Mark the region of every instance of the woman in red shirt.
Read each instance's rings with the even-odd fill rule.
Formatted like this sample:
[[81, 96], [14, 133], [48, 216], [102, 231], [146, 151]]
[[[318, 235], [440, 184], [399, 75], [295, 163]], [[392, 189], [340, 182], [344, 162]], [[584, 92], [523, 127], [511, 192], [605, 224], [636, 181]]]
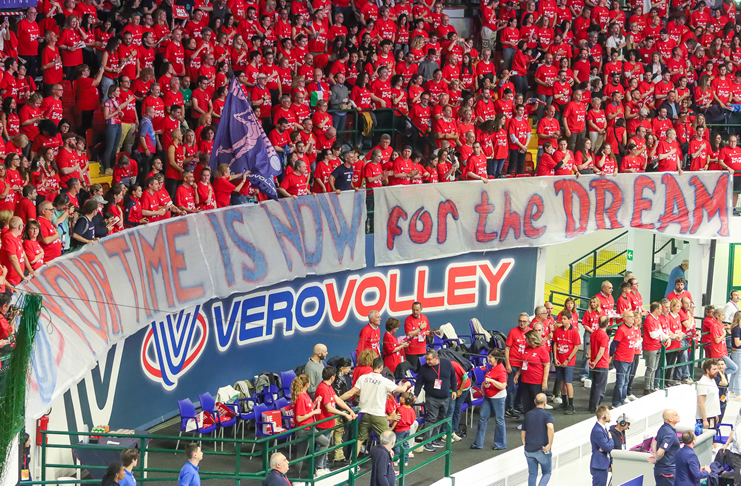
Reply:
[[30, 98], [27, 104], [22, 107], [19, 114], [20, 122], [20, 133], [26, 135], [29, 141], [33, 141], [38, 134], [38, 122], [42, 120], [43, 116], [40, 108], [43, 98], [40, 93], [34, 93]]
[[77, 108], [81, 113], [81, 125], [80, 132], [84, 137], [88, 129], [92, 128], [94, 112], [99, 106], [99, 94], [98, 87], [102, 81], [104, 70], [100, 68], [94, 79], [90, 77], [90, 67], [84, 64], [77, 68], [77, 74], [78, 78], [74, 81]]
[[568, 310], [572, 315], [572, 326], [578, 330], [579, 320], [578, 313], [575, 302], [574, 298], [568, 297], [564, 302], [564, 306], [562, 311], [558, 315], [556, 319], [556, 326], [560, 328], [561, 316], [564, 310]]
[[124, 227], [129, 228], [148, 223], [147, 218], [144, 218], [142, 214], [142, 209], [140, 201], [143, 192], [142, 187], [138, 184], [132, 184], [129, 188], [124, 200]]
[[526, 41], [523, 40], [518, 43], [517, 50], [513, 55], [510, 74], [517, 94], [523, 94], [527, 91], [528, 85], [527, 77], [529, 66], [534, 60], [531, 56], [531, 50], [527, 45]]
[[[241, 177], [241, 182], [235, 186], [231, 181], [232, 178], [228, 164], [220, 164], [217, 168], [214, 177], [213, 186], [217, 207], [222, 208], [230, 205], [230, 202], [232, 193], [239, 193], [242, 188], [247, 181], [247, 174], [243, 173]], [[234, 178], [239, 177], [237, 174]]]
[[9, 210], [14, 213], [17, 202], [15, 198], [15, 194], [10, 183], [6, 178], [6, 169], [4, 164], [0, 164], [0, 211]]
[[17, 100], [13, 97], [7, 97], [3, 100], [2, 107], [2, 113], [0, 113], [0, 124], [2, 124], [2, 136], [7, 140], [9, 140], [20, 133], [20, 119], [17, 112]]
[[590, 138], [586, 138], [583, 143], [582, 149], [577, 151], [574, 156], [575, 160], [575, 164], [580, 174], [590, 174], [597, 173], [600, 171], [595, 171], [595, 158], [592, 149], [592, 142]]
[[516, 17], [509, 18], [508, 25], [501, 31], [500, 41], [504, 50], [503, 53], [505, 69], [511, 69], [513, 57], [514, 57], [520, 37], [520, 32], [517, 26], [517, 21]]
[[494, 450], [501, 450], [506, 449], [506, 432], [504, 415], [507, 392], [507, 373], [504, 365], [505, 359], [504, 351], [494, 348], [489, 354], [487, 358], [490, 367], [487, 371], [483, 382], [480, 386], [483, 397], [483, 402], [480, 409], [480, 416], [476, 436], [471, 449], [483, 449], [488, 421], [493, 413], [495, 419]]
[[[297, 439], [308, 436], [312, 433], [313, 425], [316, 421], [316, 416], [321, 414], [321, 396], [314, 401], [309, 397], [308, 390], [310, 386], [310, 380], [307, 374], [301, 374], [295, 378], [291, 385], [291, 400], [296, 427], [309, 426], [296, 432], [294, 437]], [[326, 449], [329, 445], [328, 431], [326, 435], [322, 434], [316, 434], [315, 441], [317, 447], [315, 452], [319, 452]], [[300, 443], [298, 454], [302, 457], [306, 455], [310, 444], [310, 440], [306, 440]], [[300, 477], [303, 461], [296, 466], [296, 474]], [[323, 464], [324, 460], [324, 456], [320, 456], [315, 459], [317, 465]], [[314, 475], [315, 471], [311, 471], [310, 474]], [[316, 472], [324, 470], [318, 468]]]
[[41, 150], [41, 157], [38, 162], [39, 170], [32, 174], [32, 184], [37, 188], [37, 203], [44, 201], [53, 201], [59, 193], [61, 184], [61, 180], [55, 169], [55, 160], [53, 148], [48, 147]]
[[519, 383], [519, 389], [525, 414], [535, 407], [535, 397], [547, 389], [547, 380], [550, 367], [550, 357], [548, 347], [544, 345], [542, 337], [539, 331], [531, 330], [525, 334], [527, 346], [522, 355], [523, 365], [514, 378], [515, 383]]
[[357, 363], [353, 371], [352, 382], [352, 386], [354, 386], [358, 379], [364, 375], [373, 372], [373, 366], [372, 366], [374, 359], [378, 357], [376, 353], [373, 349], [369, 348], [365, 349], [356, 357]]
[[44, 252], [38, 240], [40, 233], [40, 226], [38, 222], [34, 220], [29, 220], [26, 225], [24, 236], [23, 247], [27, 260], [30, 264], [32, 269], [35, 271], [44, 265]]
[[204, 166], [199, 175], [199, 179], [197, 185], [197, 189], [198, 203], [197, 207], [199, 211], [203, 211], [207, 210], [216, 209], [217, 205], [216, 204], [214, 189], [210, 182], [211, 172], [210, 168]]
[[405, 361], [405, 350], [410, 344], [405, 340], [400, 342], [394, 334], [400, 328], [401, 324], [398, 319], [391, 318], [386, 321], [386, 332], [383, 339], [383, 357], [385, 366], [391, 371], [395, 373], [398, 366], [401, 362]]
[[121, 205], [124, 198], [124, 185], [119, 183], [120, 184], [113, 184], [104, 196], [108, 204], [105, 207], [104, 214], [109, 213], [113, 216], [111, 230], [110, 228], [109, 235], [124, 230], [124, 212]]

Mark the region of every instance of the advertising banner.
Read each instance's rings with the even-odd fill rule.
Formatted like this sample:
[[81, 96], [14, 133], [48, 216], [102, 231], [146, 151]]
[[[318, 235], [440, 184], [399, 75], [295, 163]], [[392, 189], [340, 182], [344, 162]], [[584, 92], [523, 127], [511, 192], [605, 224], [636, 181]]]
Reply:
[[479, 181], [389, 187], [374, 190], [375, 206], [375, 253], [377, 265], [413, 262], [457, 255], [469, 252], [528, 246], [537, 247], [564, 242], [596, 230], [637, 228], [653, 230], [672, 236], [703, 238], [729, 238], [729, 218], [731, 214], [732, 175], [727, 172], [709, 172], [622, 174], [616, 176], [534, 177], [490, 181], [487, 185]]
[[[110, 349], [144, 327], [156, 322], [153, 346], [172, 349], [165, 362], [156, 364], [164, 386], [174, 386], [174, 375], [191, 366], [202, 349], [188, 347], [199, 331], [206, 338], [208, 330], [201, 308], [204, 303], [307, 276], [335, 273], [340, 269], [357, 270], [365, 267], [365, 194], [361, 191], [271, 201], [258, 205], [225, 208], [127, 230], [54, 261], [27, 284], [26, 290], [44, 294], [45, 311], [40, 323], [45, 338], [36, 341], [29, 389], [28, 414], [35, 417], [44, 413], [54, 399], [85, 376]], [[260, 320], [254, 310], [237, 305], [244, 312], [232, 315], [221, 333], [226, 333], [241, 321], [237, 340], [271, 339], [275, 332], [273, 326], [281, 323], [281, 316], [295, 307], [308, 310], [317, 300], [317, 295], [298, 289], [282, 300], [262, 302], [268, 315], [274, 311], [274, 320]], [[305, 310], [306, 321], [296, 325], [311, 328], [319, 323]], [[293, 330], [293, 320], [284, 323], [286, 330]]]
[[[187, 397], [197, 404], [199, 394], [209, 392], [214, 396], [220, 387], [248, 380], [265, 371], [279, 373], [305, 364], [317, 343], [326, 344], [329, 358], [339, 356], [349, 357], [356, 347], [360, 330], [368, 322], [367, 315], [373, 309], [381, 312], [383, 334], [387, 318], [394, 317], [403, 322], [410, 314], [413, 301], [420, 301], [433, 329], [450, 322], [461, 336], [470, 333], [469, 319], [477, 317], [485, 328], [506, 331], [516, 324], [519, 312], [532, 312], [538, 249], [529, 248], [480, 253], [416, 264], [373, 268], [371, 234], [366, 244], [367, 268], [297, 279], [248, 292], [239, 292], [190, 305], [176, 313], [154, 315], [148, 325], [126, 340], [118, 342], [93, 370], [64, 396], [68, 430], [77, 430], [81, 425], [108, 424], [112, 427], [145, 428], [177, 414], [177, 401]], [[39, 348], [52, 348], [51, 335], [38, 333]]]

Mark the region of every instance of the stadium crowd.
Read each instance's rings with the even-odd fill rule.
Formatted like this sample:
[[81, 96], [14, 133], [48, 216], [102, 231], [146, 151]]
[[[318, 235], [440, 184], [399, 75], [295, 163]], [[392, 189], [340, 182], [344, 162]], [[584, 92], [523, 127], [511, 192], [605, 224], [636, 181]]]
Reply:
[[[702, 0], [658, 1], [646, 12], [642, 3], [597, 1], [483, 2], [479, 7], [481, 26], [461, 37], [438, 1], [327, 1], [153, 0], [43, 0], [19, 16], [9, 16], [0, 27], [1, 76], [0, 217], [4, 228], [0, 263], [7, 269], [6, 282], [12, 287], [56, 257], [126, 228], [209, 209], [265, 199], [250, 183], [249, 173], [232, 174], [227, 165], [208, 167], [230, 80], [237, 78], [285, 167], [276, 183], [281, 197], [396, 185], [489, 179], [514, 175], [559, 176], [627, 172], [741, 169], [741, 149], [734, 134], [726, 141], [707, 124], [736, 121], [735, 108], [741, 100], [741, 29], [734, 1], [708, 5]], [[383, 118], [406, 122], [405, 136], [374, 138], [372, 129]], [[90, 160], [100, 160], [100, 173], [111, 176], [111, 182], [94, 183]]]

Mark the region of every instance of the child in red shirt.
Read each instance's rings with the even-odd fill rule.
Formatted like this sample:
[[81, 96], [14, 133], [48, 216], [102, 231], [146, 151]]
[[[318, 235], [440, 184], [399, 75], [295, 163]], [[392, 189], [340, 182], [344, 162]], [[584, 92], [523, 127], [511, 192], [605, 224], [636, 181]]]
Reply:
[[[396, 421], [391, 425], [396, 435], [396, 442], [393, 450], [396, 461], [400, 456], [400, 443], [410, 435], [410, 430], [412, 426], [416, 421], [416, 414], [411, 405], [414, 403], [414, 396], [409, 392], [403, 392], [400, 397], [398, 407], [396, 410]], [[414, 457], [412, 452], [408, 452], [407, 457]], [[409, 443], [405, 443], [405, 448], [409, 448]]]

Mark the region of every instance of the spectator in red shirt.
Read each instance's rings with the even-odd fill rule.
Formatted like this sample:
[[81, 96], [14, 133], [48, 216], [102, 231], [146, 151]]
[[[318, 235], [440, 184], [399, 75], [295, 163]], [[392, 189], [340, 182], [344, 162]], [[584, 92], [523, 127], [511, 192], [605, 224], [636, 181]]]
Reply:
[[370, 349], [374, 351], [377, 356], [382, 356], [381, 349], [381, 337], [380, 326], [381, 320], [380, 313], [374, 310], [369, 313], [368, 317], [369, 323], [361, 329], [358, 343], [356, 349], [356, 358], [364, 349]]
[[218, 208], [229, 206], [231, 201], [232, 195], [240, 192], [244, 185], [249, 182], [247, 180], [248, 172], [244, 172], [241, 176], [241, 180], [236, 186], [230, 181], [239, 177], [239, 175], [231, 176], [230, 168], [228, 164], [219, 164], [214, 175], [213, 187], [216, 204]]
[[[316, 398], [313, 402], [308, 393], [310, 385], [309, 377], [305, 374], [301, 374], [295, 378], [291, 385], [291, 401], [293, 409], [294, 418], [297, 427], [310, 425], [316, 422], [316, 417], [322, 413], [321, 406], [323, 398]], [[316, 448], [315, 453], [325, 450], [329, 447], [329, 439], [327, 435], [321, 434], [317, 434], [315, 437]], [[300, 457], [306, 456], [311, 440], [305, 440], [300, 443], [299, 450]], [[298, 439], [312, 434], [312, 426], [300, 430], [295, 433], [294, 437]], [[313, 475], [322, 475], [327, 473], [318, 466], [316, 470], [309, 473]], [[299, 478], [301, 475], [301, 470], [305, 461], [301, 461], [296, 467]], [[319, 456], [319, 460], [314, 465], [321, 466], [325, 456]]]
[[588, 366], [592, 373], [592, 386], [590, 390], [590, 395], [588, 407], [588, 411], [593, 412], [600, 406], [606, 390], [609, 367], [609, 357], [610, 339], [606, 332], [610, 320], [605, 316], [600, 316], [598, 322], [598, 328], [591, 333], [589, 345], [588, 362]]
[[556, 368], [556, 383], [560, 383], [561, 393], [564, 398], [562, 407], [567, 415], [575, 413], [573, 402], [573, 387], [572, 383], [575, 364], [575, 355], [579, 348], [581, 341], [578, 330], [572, 324], [572, 315], [570, 311], [565, 310], [561, 313], [560, 326], [554, 331], [553, 342], [553, 351], [554, 361]]
[[[399, 367], [401, 363], [405, 362], [405, 351], [409, 345], [409, 341], [405, 339], [400, 341], [394, 334], [400, 328], [401, 324], [399, 319], [389, 318], [385, 324], [386, 330], [383, 339], [383, 357], [385, 366], [399, 378], [403, 377], [403, 371], [407, 369], [405, 366]], [[399, 372], [396, 371], [398, 367]]]
[[[44, 253], [44, 262], [46, 263], [60, 256], [62, 252], [62, 243], [57, 230], [55, 223], [50, 219], [54, 217], [54, 209], [51, 201], [42, 201], [39, 206], [39, 217], [38, 221], [40, 225], [40, 230], [39, 241]], [[58, 220], [60, 222], [69, 216], [69, 209], [68, 207]]]
[[[8, 230], [2, 233], [0, 253], [0, 263], [8, 269], [6, 280], [9, 284], [16, 286], [22, 282], [24, 282], [35, 276], [35, 272], [26, 258], [24, 253], [22, 244], [23, 222], [19, 217], [13, 215], [8, 224]], [[25, 275], [26, 270], [29, 275]]]
[[15, 216], [20, 217], [24, 224], [28, 224], [28, 220], [37, 220], [37, 212], [35, 203], [37, 196], [37, 191], [35, 187], [29, 184], [23, 187], [23, 197], [20, 202], [16, 205]]
[[283, 180], [277, 190], [281, 197], [293, 197], [294, 199], [300, 196], [312, 194], [308, 185], [308, 177], [306, 173], [306, 162], [300, 158], [292, 172], [285, 173]]

